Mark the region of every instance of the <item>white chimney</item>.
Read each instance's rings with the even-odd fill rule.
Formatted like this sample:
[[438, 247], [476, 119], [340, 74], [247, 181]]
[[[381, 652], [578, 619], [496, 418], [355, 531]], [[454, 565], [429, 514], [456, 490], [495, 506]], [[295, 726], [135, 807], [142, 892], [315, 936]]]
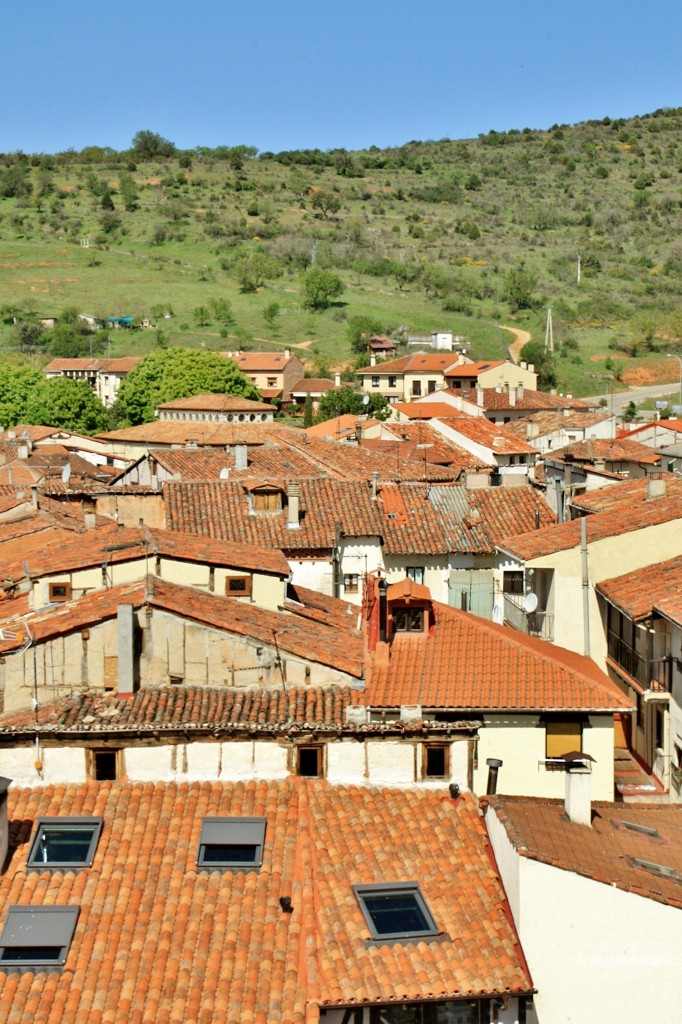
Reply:
[[646, 493], [646, 499], [651, 500], [660, 497], [666, 497], [666, 480], [662, 478], [649, 477], [647, 480]]
[[135, 689], [135, 661], [134, 646], [135, 618], [133, 605], [118, 605], [117, 610], [118, 640], [118, 694], [122, 696], [131, 696]]
[[234, 449], [235, 469], [240, 470], [246, 470], [248, 467], [248, 448], [246, 444], [242, 443], [236, 443]]
[[285, 349], [284, 354], [285, 359], [288, 360], [291, 356], [291, 354], [290, 349]]
[[565, 814], [570, 822], [591, 827], [591, 772], [587, 758], [583, 760], [567, 761], [565, 783]]
[[517, 399], [522, 400], [524, 396], [524, 386], [521, 382], [517, 386]]
[[513, 408], [516, 404], [516, 397], [517, 395], [516, 388], [510, 385], [508, 388], [508, 393], [509, 405]]
[[484, 403], [484, 390], [478, 386], [476, 390], [477, 406], [482, 407]]
[[370, 357], [370, 366], [375, 366], [377, 361], [376, 356], [373, 352]]
[[84, 512], [84, 523], [85, 529], [90, 530], [94, 529], [96, 527], [97, 517], [95, 512]]
[[299, 496], [300, 486], [298, 482], [291, 482], [288, 486], [287, 493], [288, 497], [287, 514], [287, 529], [292, 530], [300, 529], [300, 500]]
[[341, 374], [337, 372], [334, 377], [334, 382], [336, 387], [340, 387], [341, 385]]

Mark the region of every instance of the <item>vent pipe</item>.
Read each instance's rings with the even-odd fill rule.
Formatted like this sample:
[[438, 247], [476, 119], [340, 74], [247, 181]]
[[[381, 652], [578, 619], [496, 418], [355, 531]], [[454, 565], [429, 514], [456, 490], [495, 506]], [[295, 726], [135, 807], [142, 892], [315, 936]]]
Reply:
[[388, 584], [385, 579], [380, 579], [378, 584], [379, 594], [379, 638], [381, 642], [386, 642], [387, 638], [387, 596]]
[[486, 763], [489, 770], [488, 774], [487, 787], [486, 791], [487, 795], [493, 795], [497, 793], [498, 773], [503, 764], [502, 760], [494, 758], [487, 758]]

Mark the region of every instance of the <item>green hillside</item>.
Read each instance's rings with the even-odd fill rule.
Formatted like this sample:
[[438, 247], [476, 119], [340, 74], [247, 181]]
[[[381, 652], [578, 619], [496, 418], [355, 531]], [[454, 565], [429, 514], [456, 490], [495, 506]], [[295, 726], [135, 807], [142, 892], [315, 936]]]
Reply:
[[[634, 118], [487, 135], [468, 141], [412, 142], [391, 150], [264, 153], [242, 146], [181, 152], [149, 132], [138, 133], [136, 148], [122, 154], [92, 147], [79, 153], [0, 155], [0, 349], [46, 359], [50, 336], [16, 326], [72, 308], [99, 316], [149, 317], [160, 329], [112, 332], [107, 346], [111, 354], [136, 353], [174, 344], [211, 348], [285, 346], [307, 342], [309, 363], [340, 365], [353, 358], [347, 338], [348, 320], [363, 314], [389, 333], [402, 325], [417, 333], [446, 328], [467, 336], [475, 357], [501, 356], [511, 338], [498, 324], [526, 329], [543, 342], [547, 307], [552, 306], [558, 386], [584, 394], [604, 389], [600, 374], [631, 382], [676, 380], [679, 366], [665, 352], [681, 352], [682, 320], [682, 108]], [[311, 264], [341, 278], [344, 291], [323, 310], [307, 307], [300, 283]]]

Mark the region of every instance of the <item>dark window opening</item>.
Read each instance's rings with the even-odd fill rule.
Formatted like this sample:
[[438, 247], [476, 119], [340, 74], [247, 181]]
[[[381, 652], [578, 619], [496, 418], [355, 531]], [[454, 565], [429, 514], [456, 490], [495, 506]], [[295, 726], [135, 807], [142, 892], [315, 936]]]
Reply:
[[27, 862], [29, 867], [46, 868], [86, 867], [92, 864], [102, 825], [101, 819], [65, 819], [40, 819], [38, 824]]
[[98, 750], [92, 752], [92, 773], [94, 778], [99, 781], [115, 781], [117, 777], [117, 769], [118, 751], [114, 750]]
[[524, 575], [523, 570], [512, 570], [503, 572], [503, 592], [511, 594], [524, 594]]
[[322, 746], [302, 746], [297, 748], [297, 774], [304, 777], [317, 778], [322, 776]]
[[264, 818], [227, 818], [212, 817], [203, 819], [197, 859], [198, 866], [236, 870], [258, 868], [262, 862], [264, 839], [266, 823]]
[[355, 895], [374, 939], [393, 939], [437, 935], [438, 931], [417, 883], [395, 883], [397, 884], [354, 886]]
[[72, 595], [71, 583], [51, 583], [49, 586], [49, 601], [52, 603], [57, 603], [69, 601]]
[[344, 574], [344, 592], [348, 594], [352, 593], [356, 595], [359, 591], [359, 574]]
[[406, 566], [406, 574], [407, 578], [418, 584], [424, 584], [424, 566]]
[[251, 594], [251, 576], [230, 576], [226, 578], [226, 593], [232, 595], [247, 596]]
[[10, 906], [0, 938], [0, 963], [4, 963], [13, 968], [22, 968], [28, 970], [49, 967], [60, 967], [64, 964], [75, 929], [79, 911], [79, 907], [63, 906], [37, 907], [33, 906]]
[[394, 609], [393, 614], [393, 622], [395, 632], [407, 632], [412, 633], [419, 632], [423, 632], [423, 609]]

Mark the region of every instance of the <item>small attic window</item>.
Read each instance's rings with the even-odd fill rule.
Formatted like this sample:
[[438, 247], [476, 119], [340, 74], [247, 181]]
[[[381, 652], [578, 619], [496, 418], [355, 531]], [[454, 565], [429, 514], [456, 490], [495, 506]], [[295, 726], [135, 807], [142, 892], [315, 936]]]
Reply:
[[422, 633], [424, 629], [424, 610], [420, 608], [394, 608], [393, 613], [393, 624], [395, 633]]
[[27, 861], [27, 867], [37, 869], [71, 869], [91, 866], [93, 861], [102, 825], [102, 818], [84, 818], [57, 817], [39, 819]]
[[252, 588], [252, 577], [247, 575], [245, 576], [228, 576], [226, 579], [226, 594], [229, 596], [250, 596]]
[[241, 870], [253, 870], [259, 868], [262, 863], [266, 818], [204, 817], [202, 824], [197, 861], [198, 867], [236, 871]]
[[353, 890], [373, 939], [404, 939], [438, 935], [439, 931], [422, 894], [418, 882], [362, 885], [353, 886]]
[[66, 582], [62, 582], [60, 583], [50, 583], [48, 588], [49, 600], [50, 603], [57, 603], [66, 602], [71, 599], [72, 591], [71, 583]]
[[278, 489], [263, 489], [261, 490], [253, 491], [251, 496], [253, 510], [257, 512], [277, 512], [282, 510], [282, 492]]
[[59, 968], [64, 965], [74, 933], [79, 912], [79, 907], [56, 906], [44, 907], [10, 906], [0, 940], [0, 964], [5, 969], [43, 970], [49, 967]]

